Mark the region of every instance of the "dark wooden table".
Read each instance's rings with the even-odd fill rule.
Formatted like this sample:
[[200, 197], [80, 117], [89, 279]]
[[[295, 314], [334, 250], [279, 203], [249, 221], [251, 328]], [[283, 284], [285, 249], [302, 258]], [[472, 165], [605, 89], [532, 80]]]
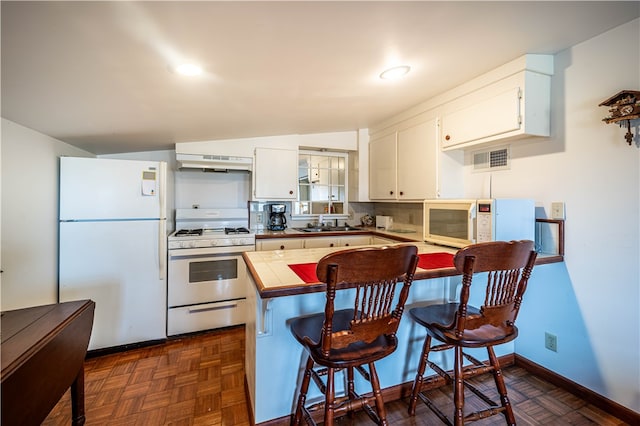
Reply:
[[40, 425], [67, 390], [71, 387], [72, 401], [72, 420], [74, 425], [84, 425], [84, 362], [92, 329], [95, 305], [91, 300], [76, 301], [1, 312], [1, 319], [1, 424], [6, 425]]

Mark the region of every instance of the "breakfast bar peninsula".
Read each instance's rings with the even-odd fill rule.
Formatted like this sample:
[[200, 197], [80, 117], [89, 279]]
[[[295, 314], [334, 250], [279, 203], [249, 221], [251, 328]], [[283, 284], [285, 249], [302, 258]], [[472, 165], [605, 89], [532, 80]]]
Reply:
[[[315, 278], [315, 264], [325, 255], [345, 248], [324, 248], [318, 249], [283, 250], [248, 252], [243, 254], [248, 272], [249, 282], [247, 301], [245, 370], [248, 389], [249, 405], [256, 425], [288, 424], [290, 414], [293, 410], [296, 391], [306, 358], [301, 347], [292, 336], [288, 327], [288, 321], [293, 318], [323, 311], [325, 304], [325, 286]], [[461, 278], [453, 267], [452, 257], [456, 249], [416, 242], [412, 243], [398, 243], [415, 245], [418, 249], [420, 260], [405, 308], [405, 312], [412, 307], [455, 299]], [[377, 364], [381, 388], [392, 399], [398, 399], [404, 392], [402, 384], [411, 383], [414, 379], [425, 334], [424, 328], [413, 323], [408, 317], [404, 315], [397, 335], [399, 343], [397, 351]], [[339, 291], [336, 297], [336, 309], [347, 308], [353, 301], [352, 288]], [[513, 343], [501, 346], [497, 351], [498, 356], [513, 353]], [[322, 401], [322, 395], [318, 392], [309, 392], [307, 402]], [[369, 389], [368, 383], [358, 383], [356, 378], [356, 389]], [[337, 380], [336, 393], [342, 390], [343, 381]], [[443, 365], [450, 364], [451, 360], [443, 358]], [[483, 295], [472, 295], [472, 298], [482, 299]]]

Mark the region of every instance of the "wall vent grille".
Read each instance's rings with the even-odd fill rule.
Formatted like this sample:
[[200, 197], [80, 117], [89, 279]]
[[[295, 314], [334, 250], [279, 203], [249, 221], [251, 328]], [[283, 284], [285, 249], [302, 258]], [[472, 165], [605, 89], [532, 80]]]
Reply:
[[510, 163], [509, 147], [501, 147], [489, 150], [474, 152], [473, 155], [473, 170], [476, 171], [499, 170], [509, 169]]

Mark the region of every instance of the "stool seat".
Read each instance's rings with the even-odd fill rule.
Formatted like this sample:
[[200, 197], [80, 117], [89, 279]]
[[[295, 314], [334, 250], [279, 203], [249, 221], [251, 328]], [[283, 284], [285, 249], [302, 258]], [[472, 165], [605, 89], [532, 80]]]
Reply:
[[[331, 348], [329, 354], [325, 356], [320, 348], [309, 344], [305, 337], [316, 343], [320, 340], [324, 318], [324, 314], [315, 314], [309, 316], [296, 318], [289, 325], [291, 332], [298, 342], [304, 346], [317, 364], [329, 367], [340, 368], [346, 367], [356, 361], [363, 364], [376, 361], [392, 353], [397, 348], [397, 340], [395, 336], [379, 335], [372, 342], [357, 341], [344, 348]], [[354, 309], [334, 311], [333, 322], [333, 333], [349, 330], [350, 322], [354, 316]]]
[[[460, 303], [449, 303], [426, 306], [428, 307], [410, 309], [409, 313], [412, 319], [429, 330], [430, 334], [439, 340], [448, 344], [472, 348], [485, 347], [489, 341], [492, 345], [504, 343], [515, 339], [518, 334], [518, 329], [514, 325], [510, 327], [504, 327], [500, 325], [484, 324], [475, 329], [465, 329], [460, 336], [456, 336], [455, 332], [451, 331], [451, 326], [454, 322], [460, 307]], [[467, 315], [481, 315], [479, 308], [467, 305]]]
[[[309, 385], [312, 380], [324, 396], [324, 426], [333, 426], [334, 418], [362, 408], [377, 425], [388, 425], [375, 362], [394, 352], [397, 347], [396, 333], [400, 322], [418, 261], [417, 248], [411, 245], [399, 245], [388, 247], [368, 247], [345, 250], [329, 254], [320, 260], [316, 268], [316, 275], [320, 281], [326, 283], [326, 301], [324, 313], [313, 314], [292, 319], [289, 323], [290, 331], [308, 355], [294, 413], [291, 420], [291, 425], [299, 425], [303, 419], [309, 424], [315, 425], [313, 415], [305, 404]], [[353, 309], [335, 310], [334, 302], [338, 288], [354, 292]], [[362, 396], [355, 391], [354, 374], [355, 370], [371, 385], [372, 392]], [[335, 372], [346, 371], [346, 383], [345, 394], [337, 397], [335, 393]], [[396, 285], [403, 283], [396, 299]]]

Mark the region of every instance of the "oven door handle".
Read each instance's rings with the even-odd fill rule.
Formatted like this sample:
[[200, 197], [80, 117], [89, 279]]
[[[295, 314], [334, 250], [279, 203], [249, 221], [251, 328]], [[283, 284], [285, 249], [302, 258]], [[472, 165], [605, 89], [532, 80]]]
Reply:
[[237, 246], [215, 247], [198, 248], [178, 249], [168, 249], [169, 258], [183, 258], [189, 256], [223, 255], [239, 255], [246, 251], [255, 251], [255, 246], [251, 245], [247, 246]]
[[205, 305], [200, 305], [196, 307], [189, 307], [188, 310], [189, 313], [197, 313], [207, 311], [219, 310], [224, 309], [234, 308], [238, 306], [238, 301], [230, 301], [232, 302], [220, 303], [221, 302]]

